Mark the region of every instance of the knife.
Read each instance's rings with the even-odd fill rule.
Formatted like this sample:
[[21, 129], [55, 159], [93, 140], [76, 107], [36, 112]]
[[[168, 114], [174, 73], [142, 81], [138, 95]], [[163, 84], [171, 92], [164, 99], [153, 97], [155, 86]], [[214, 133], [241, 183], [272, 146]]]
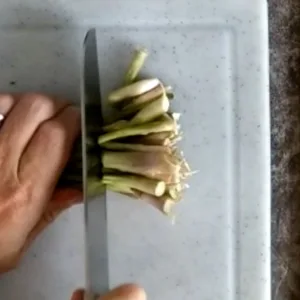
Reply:
[[[87, 287], [86, 300], [94, 299], [96, 295], [101, 295], [109, 291], [108, 249], [107, 224], [107, 212], [106, 191], [93, 195], [89, 194], [88, 189], [88, 178], [94, 176], [88, 168], [89, 159], [87, 143], [87, 136], [90, 136], [90, 131], [102, 127], [103, 123], [102, 115], [100, 82], [98, 64], [96, 30], [92, 29], [87, 32], [84, 41], [84, 55], [81, 82], [82, 80], [81, 89], [82, 136], [83, 180], [84, 208], [85, 230], [86, 256], [86, 283]], [[101, 178], [102, 174], [100, 169], [100, 174], [97, 175]]]

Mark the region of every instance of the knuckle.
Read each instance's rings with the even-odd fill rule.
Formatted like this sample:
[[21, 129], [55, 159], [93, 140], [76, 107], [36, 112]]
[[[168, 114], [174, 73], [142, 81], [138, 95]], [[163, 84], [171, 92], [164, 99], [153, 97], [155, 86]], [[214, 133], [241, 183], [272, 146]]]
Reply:
[[44, 222], [48, 224], [53, 223], [53, 222], [56, 218], [57, 216], [57, 212], [55, 211], [50, 211], [46, 213], [43, 216], [43, 218]]
[[28, 93], [24, 95], [21, 100], [25, 102], [28, 107], [35, 113], [46, 113], [51, 112], [54, 108], [54, 101], [50, 98], [42, 94], [36, 93]]
[[0, 94], [0, 104], [9, 105], [13, 104], [14, 101], [14, 97], [10, 94]]
[[65, 126], [60, 122], [55, 120], [51, 120], [44, 123], [41, 127], [41, 131], [45, 138], [51, 140], [58, 140], [65, 139], [67, 134], [67, 132]]

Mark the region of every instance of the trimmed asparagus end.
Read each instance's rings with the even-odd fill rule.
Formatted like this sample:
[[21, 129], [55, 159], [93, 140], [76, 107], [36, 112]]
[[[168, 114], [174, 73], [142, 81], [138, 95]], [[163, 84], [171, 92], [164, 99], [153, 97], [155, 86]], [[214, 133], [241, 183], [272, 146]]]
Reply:
[[127, 175], [104, 175], [102, 181], [103, 183], [108, 185], [111, 186], [122, 186], [127, 188], [127, 191], [131, 190], [135, 190], [152, 195], [157, 197], [161, 196], [165, 193], [166, 189], [166, 184], [162, 181], [155, 180], [147, 178], [141, 176]]
[[172, 211], [176, 203], [171, 199], [168, 197], [164, 195], [160, 197], [155, 197], [151, 195], [146, 194], [142, 194], [141, 197], [141, 199], [146, 201], [152, 205], [166, 215], [170, 216], [171, 214], [172, 216]]
[[172, 159], [172, 155], [166, 153], [142, 152], [120, 152], [104, 151], [102, 154], [102, 162], [104, 168], [114, 169], [123, 172], [141, 175], [150, 178], [163, 181], [168, 184], [176, 182], [177, 178], [179, 178], [180, 166]]

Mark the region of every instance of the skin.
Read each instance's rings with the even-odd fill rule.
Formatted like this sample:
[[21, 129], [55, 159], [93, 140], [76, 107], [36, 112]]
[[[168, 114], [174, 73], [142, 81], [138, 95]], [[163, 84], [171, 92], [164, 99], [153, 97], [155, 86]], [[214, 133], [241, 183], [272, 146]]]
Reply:
[[[80, 113], [76, 108], [66, 101], [39, 94], [32, 94], [12, 95], [0, 94], [0, 114], [4, 115], [4, 120], [0, 125], [0, 168], [1, 172], [0, 191], [0, 273], [6, 272], [16, 267], [24, 253], [36, 237], [65, 210], [82, 200], [82, 195], [80, 191], [68, 188], [60, 189], [56, 188], [58, 180], [70, 156], [73, 144], [80, 132]], [[146, 300], [145, 292], [136, 285], [124, 285], [99, 298], [103, 300]], [[84, 292], [80, 290], [74, 293], [71, 300], [83, 300]]]

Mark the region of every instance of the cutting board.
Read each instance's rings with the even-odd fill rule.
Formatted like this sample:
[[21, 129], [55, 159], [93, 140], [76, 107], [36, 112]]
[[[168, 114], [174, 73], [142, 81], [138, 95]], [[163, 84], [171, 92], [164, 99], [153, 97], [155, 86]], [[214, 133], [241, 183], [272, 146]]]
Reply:
[[[3, 91], [25, 91], [32, 90], [55, 94], [78, 101], [80, 60], [82, 55], [82, 43], [86, 28], [97, 27], [100, 72], [103, 97], [121, 82], [133, 50], [138, 46], [146, 47], [151, 53], [143, 72], [146, 76], [157, 76], [174, 88], [176, 98], [172, 104], [174, 109], [182, 113], [181, 121], [184, 137], [181, 146], [192, 168], [198, 171], [191, 179], [183, 201], [177, 208], [175, 224], [148, 205], [110, 193], [108, 197], [110, 277], [112, 286], [125, 282], [136, 282], [144, 286], [151, 300], [171, 299], [175, 300], [190, 299], [212, 300], [221, 299], [270, 300], [270, 154], [267, 3], [262, 0], [188, 0], [160, 0], [44, 1], [29, 0], [26, 7], [22, 1], [16, 0], [11, 3], [0, 2], [0, 86]], [[84, 244], [82, 207], [77, 207], [62, 215], [34, 244], [18, 269], [0, 279], [0, 299], [21, 299], [68, 300], [73, 289], [84, 284]]]

